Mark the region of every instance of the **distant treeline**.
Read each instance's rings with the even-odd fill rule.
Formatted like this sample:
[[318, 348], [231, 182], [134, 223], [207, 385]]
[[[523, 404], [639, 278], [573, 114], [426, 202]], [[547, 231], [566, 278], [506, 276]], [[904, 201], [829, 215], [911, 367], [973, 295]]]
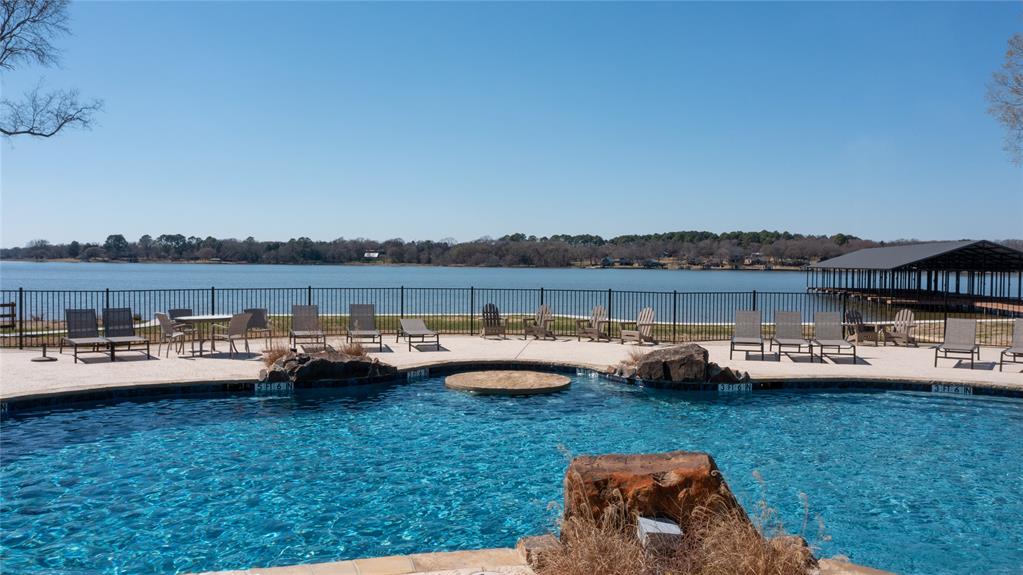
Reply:
[[65, 244], [53, 244], [44, 240], [34, 240], [24, 247], [0, 249], [1, 259], [76, 259], [86, 261], [211, 261], [277, 264], [337, 264], [369, 261], [402, 264], [485, 266], [509, 266], [558, 267], [615, 263], [637, 263], [671, 260], [683, 265], [762, 264], [800, 265], [859, 249], [883, 244], [845, 234], [814, 236], [772, 231], [715, 233], [700, 231], [682, 231], [645, 235], [625, 235], [607, 239], [594, 235], [559, 235], [540, 237], [512, 234], [495, 239], [487, 237], [467, 242], [346, 239], [315, 241], [304, 237], [285, 241], [258, 241], [250, 237], [243, 240], [189, 237], [180, 234], [144, 235], [136, 241], [129, 241], [121, 234], [110, 235], [102, 244], [75, 241]]

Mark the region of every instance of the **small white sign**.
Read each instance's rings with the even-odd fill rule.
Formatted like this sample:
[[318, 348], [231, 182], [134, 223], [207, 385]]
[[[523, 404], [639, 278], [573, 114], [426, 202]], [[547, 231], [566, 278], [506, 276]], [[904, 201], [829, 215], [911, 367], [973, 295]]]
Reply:
[[745, 393], [752, 392], [752, 383], [734, 383], [732, 384], [718, 384], [718, 393]]

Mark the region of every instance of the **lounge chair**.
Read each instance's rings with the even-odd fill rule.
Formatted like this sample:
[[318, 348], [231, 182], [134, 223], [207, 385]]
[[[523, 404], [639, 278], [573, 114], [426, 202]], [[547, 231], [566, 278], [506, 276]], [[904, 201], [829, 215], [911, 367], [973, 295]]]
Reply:
[[[850, 348], [854, 365], [857, 360], [857, 354], [856, 345], [843, 338], [844, 332], [840, 314], [835, 312], [815, 312], [814, 317], [814, 338], [811, 342], [819, 348], [820, 359], [823, 364], [825, 355], [850, 355], [842, 351]], [[834, 349], [833, 353], [828, 353], [825, 349]]]
[[550, 327], [553, 320], [553, 315], [548, 305], [544, 304], [539, 306], [534, 317], [523, 319], [523, 323], [524, 339], [531, 335], [536, 339], [545, 339], [549, 338], [556, 339], [553, 332]]
[[312, 341], [314, 343], [326, 343], [325, 335], [321, 328], [318, 313], [318, 307], [315, 305], [292, 305], [292, 325], [289, 331], [289, 346], [294, 349], [300, 340]]
[[976, 331], [977, 323], [975, 319], [955, 318], [950, 318], [946, 320], [944, 340], [935, 350], [934, 366], [937, 367], [940, 352], [945, 360], [949, 357], [949, 353], [959, 355], [951, 359], [963, 359], [964, 353], [970, 361], [970, 368], [974, 369], [975, 359], [980, 359], [980, 349], [976, 342]]
[[497, 336], [506, 337], [506, 327], [503, 319], [500, 314], [499, 310], [496, 305], [491, 302], [483, 306], [482, 313], [482, 327], [480, 337]]
[[216, 341], [227, 341], [229, 344], [229, 356], [232, 357], [238, 352], [235, 341], [243, 340], [245, 352], [249, 353], [248, 328], [251, 317], [251, 313], [245, 312], [233, 314], [227, 326], [220, 324], [214, 325], [211, 334], [211, 348], [214, 346]]
[[845, 318], [851, 341], [858, 344], [868, 341], [872, 341], [876, 347], [881, 338], [881, 332], [878, 331], [877, 326], [864, 324], [861, 312], [857, 310], [848, 310], [846, 314]]
[[[158, 343], [158, 357], [164, 343], [168, 345], [165, 357], [169, 357], [169, 353], [172, 347], [176, 347], [176, 353], [180, 354], [184, 352], [184, 344], [187, 339], [189, 334], [177, 328], [175, 324], [170, 318], [168, 314], [157, 312], [155, 316], [160, 328], [160, 339]], [[194, 340], [192, 340], [192, 351], [194, 355]]]
[[[770, 342], [770, 350], [774, 351], [774, 346], [778, 346], [778, 357], [780, 362], [781, 354], [785, 352], [784, 348], [795, 348], [794, 353], [810, 353], [812, 362], [813, 356], [813, 343], [803, 336], [801, 313], [789, 311], [777, 311], [775, 315], [775, 333]], [[803, 346], [808, 347], [808, 352], [802, 350]]]
[[108, 353], [110, 346], [106, 338], [100, 337], [99, 332], [98, 320], [94, 309], [65, 309], [65, 316], [67, 336], [61, 339], [58, 353], [62, 353], [65, 346], [73, 347], [74, 363], [78, 362], [79, 347], [89, 347], [91, 353]]
[[266, 308], [247, 308], [242, 311], [251, 315], [247, 329], [247, 334], [255, 336], [264, 336], [266, 341], [266, 349], [271, 348], [272, 332], [269, 323], [268, 313]]
[[999, 371], [1002, 371], [1007, 358], [1011, 358], [1008, 363], [1023, 363], [1018, 359], [1023, 358], [1023, 318], [1014, 319], [1013, 330], [1013, 335], [1011, 347], [1000, 351], [999, 367]]
[[[729, 359], [732, 359], [732, 355], [735, 350], [743, 351], [747, 359], [749, 351], [759, 351], [762, 359], [764, 355], [764, 341], [762, 335], [762, 316], [760, 311], [736, 311], [734, 334], [731, 339]], [[752, 348], [741, 348], [737, 346], [756, 346]]]
[[396, 342], [402, 337], [406, 338], [408, 342], [408, 348], [410, 352], [415, 339], [416, 343], [428, 343], [427, 340], [432, 338], [438, 350], [440, 350], [439, 337], [438, 333], [427, 328], [423, 320], [419, 318], [404, 318], [400, 319], [400, 326]]
[[607, 330], [607, 326], [609, 323], [606, 310], [603, 305], [596, 305], [592, 310], [591, 315], [589, 319], [576, 319], [576, 332], [579, 342], [582, 337], [587, 337], [592, 341], [599, 341], [601, 338], [610, 341], [610, 336]]
[[917, 347], [917, 343], [913, 334], [915, 328], [914, 315], [911, 309], [902, 309], [897, 313], [891, 329], [885, 331], [884, 338], [885, 345], [890, 341], [896, 345], [900, 342], [907, 346], [912, 345]]
[[620, 322], [620, 341], [622, 345], [627, 340], [634, 341], [640, 345], [644, 342], [657, 343], [653, 336], [654, 320], [654, 312], [653, 308], [647, 307], [641, 310], [638, 315], [636, 321], [628, 321]]
[[144, 344], [146, 357], [151, 359], [149, 339], [145, 337], [135, 334], [134, 317], [130, 308], [105, 308], [103, 314], [104, 336], [110, 346], [111, 361], [115, 361], [116, 346], [126, 346], [126, 351], [132, 351], [132, 346]]
[[375, 317], [375, 308], [374, 304], [350, 304], [349, 309], [348, 326], [346, 338], [346, 342], [358, 342], [367, 341], [378, 344], [378, 350], [382, 352], [382, 339], [380, 331], [376, 328]]

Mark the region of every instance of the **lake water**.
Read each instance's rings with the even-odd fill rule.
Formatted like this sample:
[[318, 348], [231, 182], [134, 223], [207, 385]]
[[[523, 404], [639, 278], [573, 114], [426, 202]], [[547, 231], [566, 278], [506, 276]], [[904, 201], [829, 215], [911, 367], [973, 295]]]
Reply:
[[369, 265], [363, 266], [347, 266], [192, 264], [161, 264], [33, 262], [0, 262], [0, 289], [53, 290], [103, 290], [193, 288], [292, 287], [452, 287], [576, 289], [701, 292], [763, 291], [768, 292], [804, 292], [806, 287], [805, 274], [798, 272], [679, 270], [540, 268], [478, 268]]

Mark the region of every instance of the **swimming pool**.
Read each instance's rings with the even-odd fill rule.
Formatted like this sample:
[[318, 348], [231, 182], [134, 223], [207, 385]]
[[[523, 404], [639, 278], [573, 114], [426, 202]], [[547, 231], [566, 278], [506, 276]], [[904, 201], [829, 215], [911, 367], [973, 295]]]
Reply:
[[301, 392], [289, 397], [226, 396], [113, 403], [88, 409], [61, 409], [4, 420], [0, 437], [0, 559], [8, 573], [166, 573], [292, 564], [381, 555], [513, 545], [518, 537], [553, 529], [561, 499], [561, 479], [570, 454], [690, 449], [711, 452], [747, 509], [762, 495], [754, 470], [764, 478], [767, 499], [794, 530], [803, 522], [800, 492], [806, 493], [812, 514], [822, 516], [831, 540], [823, 543], [823, 555], [844, 554], [855, 562], [905, 573], [1018, 573], [1023, 557], [1023, 400], [961, 397], [922, 393], [866, 391], [777, 391], [727, 395], [693, 394], [628, 387], [583, 375], [568, 392], [535, 397], [482, 397], [444, 390], [441, 377], [409, 384]]

